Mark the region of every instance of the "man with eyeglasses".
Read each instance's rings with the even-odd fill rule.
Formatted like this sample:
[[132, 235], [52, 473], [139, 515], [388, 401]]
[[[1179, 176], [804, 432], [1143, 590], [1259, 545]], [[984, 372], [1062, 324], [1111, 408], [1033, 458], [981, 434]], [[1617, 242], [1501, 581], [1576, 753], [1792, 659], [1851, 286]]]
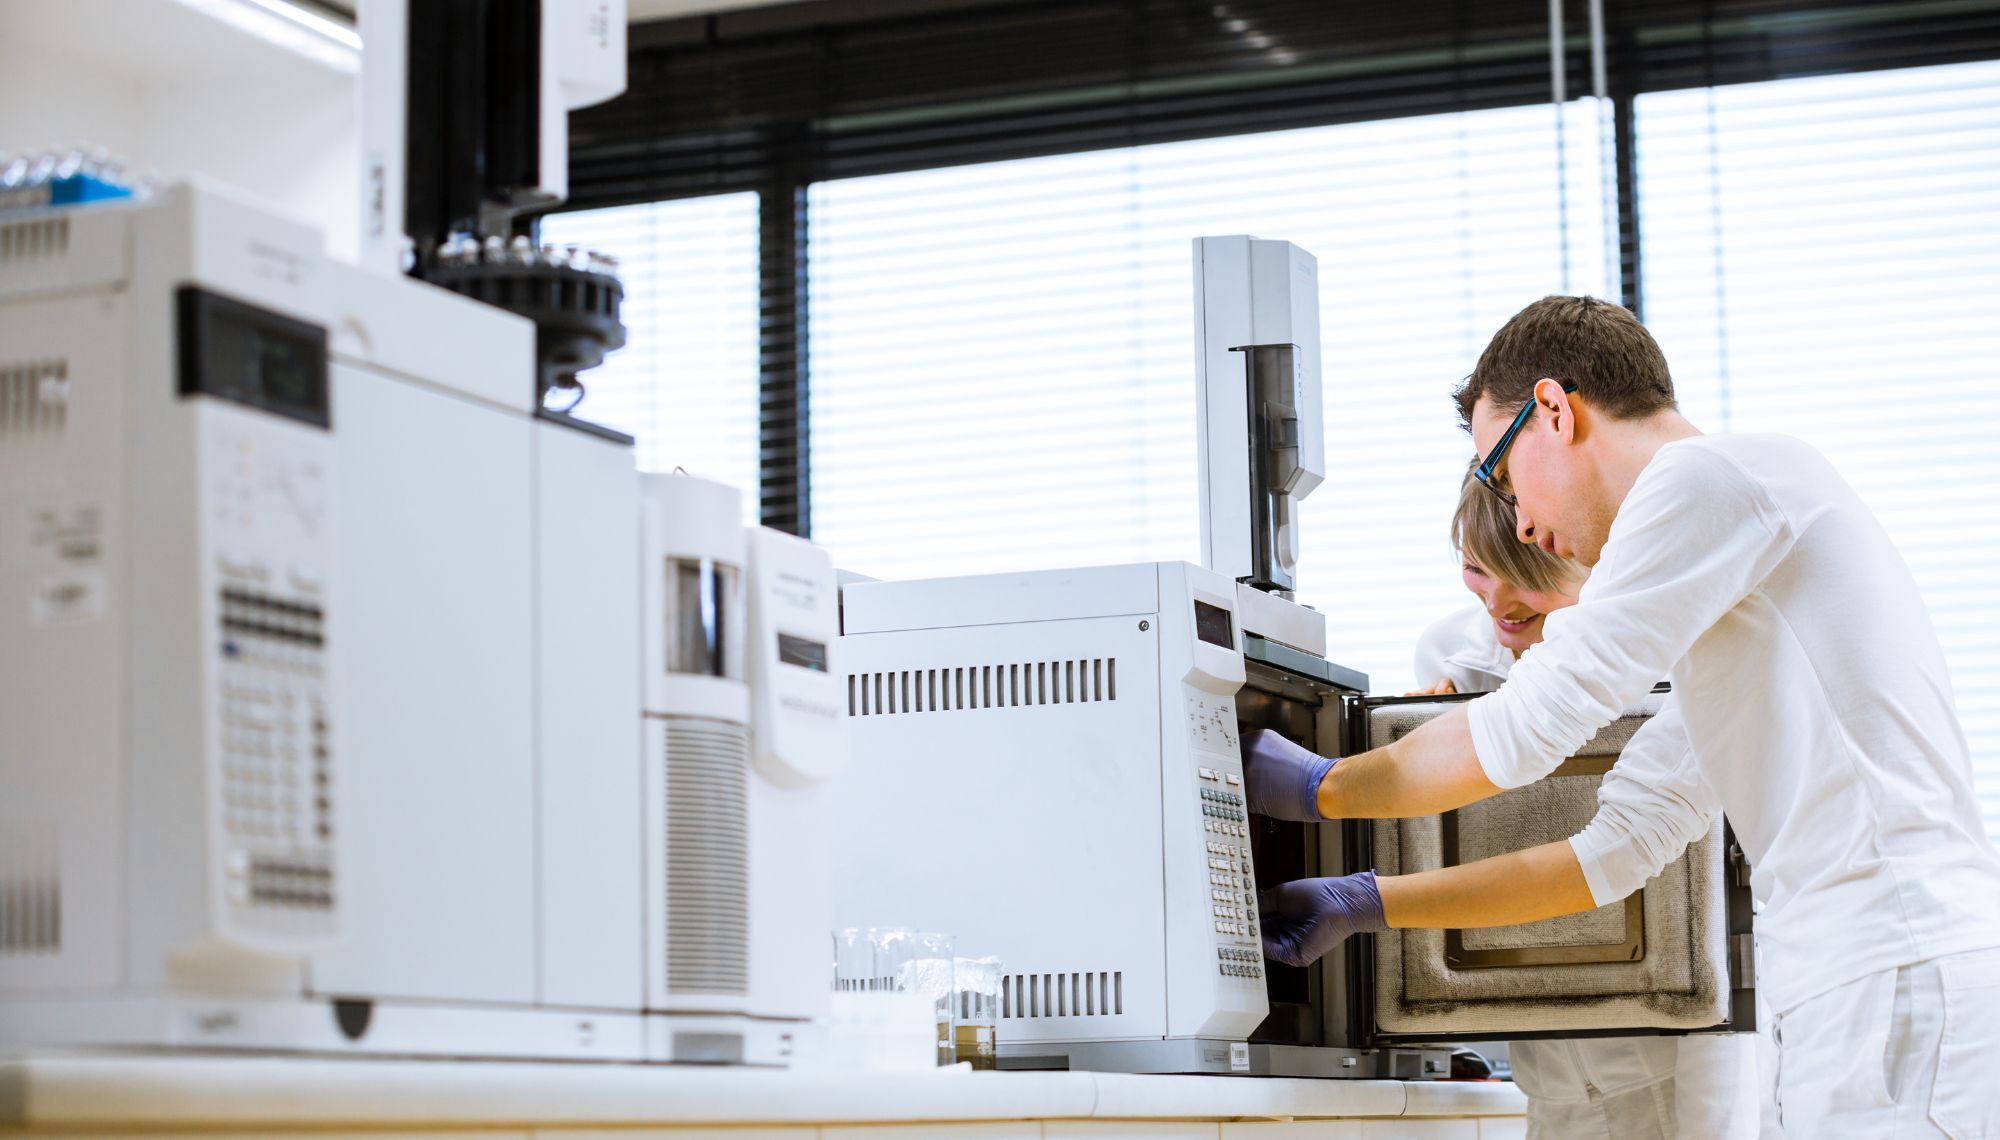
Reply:
[[1457, 396], [1461, 417], [1484, 456], [1478, 477], [1515, 510], [1519, 538], [1594, 569], [1575, 606], [1548, 615], [1541, 644], [1521, 656], [1501, 689], [1439, 717], [1387, 747], [1345, 759], [1319, 757], [1263, 735], [1244, 739], [1251, 810], [1288, 819], [1399, 818], [1447, 811], [1541, 778], [1666, 675], [1674, 685], [1678, 718], [1654, 718], [1641, 733], [1684, 733], [1686, 746], [1635, 750], [1670, 767], [1643, 776], [1659, 798], [1649, 811], [1599, 818], [1575, 839], [1443, 870], [1377, 880], [1371, 873], [1283, 885], [1266, 901], [1266, 953], [1290, 962], [1315, 959], [1355, 931], [1506, 925], [1592, 909], [1628, 896], [1705, 830], [1717, 806], [1728, 815], [1753, 867], [1765, 1005], [1776, 1014], [1778, 1116], [1789, 1137], [2000, 1136], [2000, 1093], [1985, 1072], [2000, 1051], [2000, 855], [1984, 835], [1944, 657], [1912, 577], [1877, 520], [1825, 459], [1802, 441], [1775, 435], [1705, 435], [1679, 413], [1664, 356], [1629, 311], [1589, 297], [1549, 297], [1526, 308], [1498, 331]]

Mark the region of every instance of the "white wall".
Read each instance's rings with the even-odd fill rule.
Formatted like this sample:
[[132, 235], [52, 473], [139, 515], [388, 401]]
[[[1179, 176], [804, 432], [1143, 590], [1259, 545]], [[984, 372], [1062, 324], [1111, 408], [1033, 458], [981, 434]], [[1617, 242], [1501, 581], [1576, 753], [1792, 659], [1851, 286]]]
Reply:
[[355, 78], [276, 47], [171, 0], [0, 0], [0, 151], [21, 152], [85, 143], [105, 148], [135, 169], [156, 169], [167, 178], [196, 175], [233, 187], [322, 229], [330, 251], [351, 258], [357, 243], [358, 153]]

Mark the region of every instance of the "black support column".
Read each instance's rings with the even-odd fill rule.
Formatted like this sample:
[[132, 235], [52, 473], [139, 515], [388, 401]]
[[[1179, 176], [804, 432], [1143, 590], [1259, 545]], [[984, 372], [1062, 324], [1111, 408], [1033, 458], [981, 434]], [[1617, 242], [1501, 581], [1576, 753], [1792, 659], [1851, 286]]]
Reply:
[[759, 519], [762, 525], [810, 538], [811, 521], [810, 418], [809, 407], [807, 181], [799, 167], [782, 162], [775, 178], [760, 191], [759, 218], [760, 345], [759, 350]]
[[1644, 316], [1641, 277], [1642, 244], [1639, 229], [1637, 151], [1635, 104], [1641, 86], [1638, 82], [1639, 56], [1631, 29], [1617, 25], [1615, 15], [1607, 15], [1613, 22], [1607, 30], [1607, 43], [1613, 137], [1613, 158], [1615, 166], [1616, 222], [1618, 227], [1620, 302], [1643, 322]]

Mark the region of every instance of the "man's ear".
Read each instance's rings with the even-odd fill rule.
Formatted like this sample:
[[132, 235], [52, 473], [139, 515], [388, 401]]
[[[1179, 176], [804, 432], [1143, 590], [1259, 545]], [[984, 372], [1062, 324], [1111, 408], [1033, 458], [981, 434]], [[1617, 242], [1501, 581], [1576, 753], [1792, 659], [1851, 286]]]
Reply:
[[1533, 391], [1533, 398], [1540, 407], [1539, 419], [1567, 445], [1575, 442], [1577, 431], [1576, 417], [1577, 407], [1573, 400], [1573, 394], [1565, 391], [1560, 381], [1546, 377], [1537, 381]]

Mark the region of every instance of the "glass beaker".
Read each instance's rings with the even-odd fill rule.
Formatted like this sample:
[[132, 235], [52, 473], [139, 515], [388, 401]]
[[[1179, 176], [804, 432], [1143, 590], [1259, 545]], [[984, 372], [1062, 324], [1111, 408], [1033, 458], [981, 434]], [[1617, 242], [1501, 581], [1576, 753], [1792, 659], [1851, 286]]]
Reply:
[[895, 991], [917, 993], [931, 1002], [936, 1014], [938, 1064], [947, 1066], [956, 1062], [953, 1008], [953, 941], [951, 935], [892, 928], [877, 931], [875, 939], [875, 970], [885, 987]]
[[957, 958], [954, 962], [953, 1002], [955, 1058], [978, 1070], [991, 1070], [997, 1068], [997, 1023], [999, 1015], [1002, 980], [1002, 965], [997, 957], [988, 956], [979, 958]]
[[875, 937], [878, 932], [871, 928], [844, 928], [833, 931], [834, 951], [832, 987], [835, 992], [862, 992], [878, 989], [875, 962]]

